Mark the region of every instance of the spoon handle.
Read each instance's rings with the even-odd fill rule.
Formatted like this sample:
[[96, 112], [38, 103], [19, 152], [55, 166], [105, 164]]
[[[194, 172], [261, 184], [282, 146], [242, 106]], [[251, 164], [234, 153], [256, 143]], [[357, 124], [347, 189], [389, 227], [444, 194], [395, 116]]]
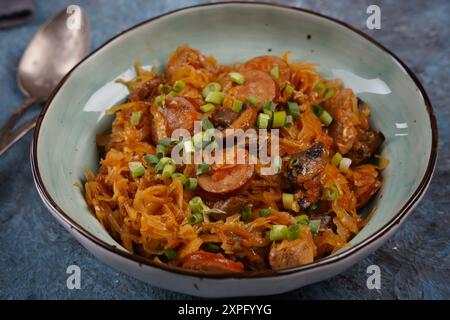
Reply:
[[21, 106], [19, 106], [6, 122], [0, 129], [0, 145], [4, 145], [3, 140], [5, 140], [8, 136], [10, 131], [15, 125], [31, 106], [33, 106], [38, 100], [39, 99], [33, 97], [29, 97], [23, 102]]
[[28, 132], [35, 127], [38, 117], [37, 115], [36, 117], [32, 118], [22, 125], [9, 135], [3, 139], [2, 140], [0, 144], [0, 156], [5, 153], [8, 149], [18, 141]]

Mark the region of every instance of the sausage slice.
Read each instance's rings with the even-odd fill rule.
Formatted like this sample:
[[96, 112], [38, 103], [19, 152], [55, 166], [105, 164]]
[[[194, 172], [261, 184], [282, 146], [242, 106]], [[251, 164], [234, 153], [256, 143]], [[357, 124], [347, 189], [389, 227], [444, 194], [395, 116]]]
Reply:
[[259, 70], [271, 73], [271, 71], [274, 67], [278, 67], [278, 71], [279, 75], [276, 81], [281, 85], [290, 80], [291, 71], [287, 62], [276, 56], [266, 55], [262, 56], [256, 57], [246, 62], [243, 66], [243, 68], [248, 69]]

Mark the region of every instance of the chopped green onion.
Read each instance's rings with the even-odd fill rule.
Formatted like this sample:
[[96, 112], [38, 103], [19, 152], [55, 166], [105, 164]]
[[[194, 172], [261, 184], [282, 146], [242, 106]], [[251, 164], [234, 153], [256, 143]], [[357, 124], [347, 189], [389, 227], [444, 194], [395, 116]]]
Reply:
[[168, 95], [170, 95], [174, 97], [175, 97], [179, 96], [178, 92], [177, 92], [173, 90], [171, 91], [170, 91]]
[[146, 155], [145, 154], [144, 159], [149, 165], [155, 165], [159, 162], [159, 158], [155, 155]]
[[257, 98], [253, 96], [249, 96], [248, 95], [247, 100], [251, 105], [256, 106], [260, 104], [260, 100]]
[[201, 106], [200, 109], [203, 113], [209, 112], [215, 109], [215, 105], [211, 103], [207, 103], [207, 104]]
[[289, 160], [288, 167], [291, 169], [298, 166], [300, 163], [300, 159], [297, 157], [293, 157]]
[[272, 68], [270, 72], [273, 77], [278, 80], [279, 76], [279, 68], [280, 67], [276, 66]]
[[192, 212], [197, 213], [199, 212], [202, 213], [206, 210], [209, 210], [209, 208], [204, 204], [202, 199], [198, 196], [196, 196], [189, 201], [189, 205], [192, 211]]
[[240, 85], [242, 85], [244, 83], [245, 79], [243, 75], [237, 72], [230, 72], [229, 75], [231, 80], [236, 83]]
[[274, 170], [276, 174], [280, 173], [282, 168], [282, 158], [279, 156], [275, 156], [273, 161]]
[[169, 85], [163, 84], [159, 86], [158, 90], [163, 94], [168, 94], [172, 89]]
[[132, 127], [134, 127], [140, 123], [142, 116], [142, 111], [137, 111], [139, 112], [133, 112], [130, 118], [130, 122]]
[[161, 144], [157, 144], [156, 149], [156, 154], [158, 158], [162, 158], [167, 152], [168, 151], [168, 147], [165, 146]]
[[261, 209], [260, 212], [259, 211], [261, 217], [267, 217], [271, 215], [272, 214], [272, 210], [269, 208], [263, 208], [265, 209]]
[[214, 125], [211, 123], [209, 119], [205, 117], [205, 118], [202, 119], [202, 125], [204, 130], [213, 129], [214, 129]]
[[203, 221], [204, 220], [203, 215], [201, 212], [197, 212], [188, 217], [188, 223], [193, 224], [195, 224]]
[[269, 126], [270, 116], [266, 114], [262, 113], [259, 113], [258, 115], [257, 124], [258, 128], [261, 129], [267, 129]]
[[270, 229], [269, 238], [271, 241], [275, 241], [285, 239], [288, 231], [288, 227], [284, 225], [273, 225], [271, 231]]
[[331, 162], [334, 166], [338, 167], [340, 163], [343, 158], [343, 157], [338, 151], [337, 154], [336, 152], [332, 158]]
[[321, 117], [319, 117], [322, 122], [323, 123], [327, 126], [329, 126], [333, 120], [332, 116], [325, 110], [324, 110], [320, 116]]
[[197, 187], [197, 179], [195, 178], [188, 178], [185, 184], [185, 188], [192, 191], [196, 189]]
[[293, 224], [288, 227], [288, 230], [286, 235], [286, 239], [289, 240], [295, 240], [299, 238], [300, 238], [300, 225], [298, 224]]
[[275, 104], [271, 101], [267, 101], [264, 106], [263, 108], [263, 112], [271, 117], [273, 116], [273, 112], [275, 111]]
[[287, 115], [286, 118], [284, 126], [285, 128], [289, 128], [292, 127], [293, 123], [293, 116], [291, 115]]
[[163, 170], [165, 166], [169, 164], [171, 165], [175, 165], [175, 163], [171, 158], [167, 157], [162, 157], [159, 161], [155, 167], [155, 171], [157, 174], [162, 173]]
[[141, 162], [129, 162], [128, 165], [130, 171], [133, 178], [139, 177], [143, 175], [145, 173], [145, 169]]
[[163, 94], [161, 95], [160, 95], [155, 98], [155, 102], [158, 107], [159, 105], [160, 107], [161, 103], [162, 105], [165, 99], [165, 95]]
[[342, 159], [339, 164], [339, 170], [344, 173], [347, 173], [349, 169], [352, 162], [353, 161], [349, 158], [342, 158]]
[[209, 171], [209, 165], [204, 163], [200, 164], [199, 163], [196, 167], [196, 175], [200, 175]]
[[322, 197], [326, 200], [333, 201], [337, 199], [338, 195], [338, 191], [336, 187], [335, 186], [331, 186], [333, 187], [325, 188], [323, 191]]
[[282, 199], [283, 207], [286, 209], [291, 209], [294, 201], [294, 195], [290, 193], [282, 193]]
[[309, 227], [312, 234], [317, 234], [320, 228], [321, 222], [321, 220], [319, 219], [315, 220], [311, 220], [309, 223]]
[[222, 89], [220, 84], [216, 82], [214, 82], [207, 84], [204, 88], [203, 87], [202, 94], [205, 99], [209, 94], [209, 93], [213, 92], [217, 92], [221, 90]]
[[205, 99], [206, 102], [208, 102], [216, 104], [222, 104], [225, 96], [226, 95], [222, 92], [210, 92]]
[[231, 108], [234, 112], [238, 113], [242, 110], [243, 102], [239, 100], [235, 99], [237, 100], [234, 100], [232, 104], [232, 108]]
[[250, 221], [252, 217], [252, 208], [248, 207], [247, 207], [245, 208], [244, 208], [241, 215], [241, 219], [246, 222]]
[[290, 101], [288, 102], [287, 103], [287, 107], [289, 112], [293, 117], [297, 118], [301, 116], [301, 115], [298, 104], [296, 102]]
[[308, 209], [310, 211], [314, 211], [319, 208], [319, 204], [316, 202], [317, 203], [313, 203]]
[[169, 260], [171, 260], [175, 258], [177, 254], [177, 249], [175, 248], [172, 248], [164, 250], [164, 253], [163, 253], [165, 257]]
[[286, 117], [286, 112], [284, 111], [279, 111], [274, 113], [273, 118], [272, 127], [275, 128], [279, 128], [284, 126]]
[[177, 80], [177, 82], [176, 80], [173, 86], [173, 90], [177, 92], [178, 92], [183, 89], [186, 85], [185, 81], [181, 80]]
[[294, 87], [290, 85], [288, 85], [284, 88], [283, 92], [283, 96], [287, 99], [289, 99], [292, 95], [294, 91]]
[[185, 185], [186, 181], [186, 176], [184, 174], [180, 173], [173, 173], [171, 177], [174, 180], [180, 180], [181, 184], [184, 185]]
[[310, 224], [309, 223], [309, 219], [307, 215], [303, 214], [301, 215], [295, 217], [295, 218], [297, 222], [298, 223], [304, 225]]
[[318, 105], [312, 105], [312, 110], [314, 114], [318, 117], [320, 117], [323, 112], [324, 112], [324, 108], [322, 106]]
[[320, 90], [318, 91], [323, 91], [325, 88], [324, 84], [320, 82], [315, 85], [315, 89]]
[[166, 147], [172, 146], [171, 145], [173, 141], [171, 138], [167, 138], [167, 137], [165, 138], [161, 138], [158, 142], [157, 144], [162, 145]]
[[336, 91], [334, 88], [330, 88], [325, 92], [324, 99], [324, 100], [328, 100], [332, 98], [335, 95]]
[[175, 171], [176, 170], [176, 166], [172, 164], [166, 164], [163, 169], [162, 174], [162, 178], [165, 179], [170, 178]]
[[196, 148], [202, 148], [203, 146], [203, 140], [204, 134], [203, 132], [199, 132], [195, 134], [194, 135], [192, 139], [193, 146]]
[[220, 245], [215, 243], [206, 243], [203, 247], [204, 250], [210, 252], [214, 253], [218, 253], [220, 250]]

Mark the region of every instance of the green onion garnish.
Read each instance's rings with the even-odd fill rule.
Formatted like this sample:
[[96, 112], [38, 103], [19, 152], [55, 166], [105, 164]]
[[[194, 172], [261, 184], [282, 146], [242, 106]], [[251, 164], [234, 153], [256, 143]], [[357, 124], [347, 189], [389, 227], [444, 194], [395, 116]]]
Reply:
[[206, 210], [209, 210], [209, 207], [204, 204], [202, 200], [199, 196], [196, 196], [189, 201], [189, 205], [193, 213], [202, 213]]
[[205, 101], [208, 102], [216, 104], [222, 104], [225, 96], [226, 95], [222, 92], [211, 92], [206, 96]]
[[155, 167], [155, 171], [157, 174], [162, 173], [165, 166], [169, 164], [175, 166], [175, 163], [171, 158], [167, 157], [162, 157], [156, 165]]
[[242, 85], [244, 83], [245, 79], [243, 75], [237, 72], [230, 72], [229, 75], [231, 80], [236, 83], [240, 85]]
[[196, 175], [200, 175], [209, 171], [209, 165], [204, 163], [200, 164], [199, 163], [196, 167]]
[[269, 238], [272, 241], [282, 240], [285, 239], [288, 231], [288, 227], [284, 225], [273, 225], [271, 231], [270, 229]]
[[247, 207], [245, 208], [244, 208], [241, 215], [241, 219], [246, 222], [250, 221], [252, 217], [252, 208], [248, 207]]
[[177, 249], [175, 248], [172, 248], [164, 250], [164, 255], [168, 260], [172, 260], [176, 257], [177, 253]]
[[307, 215], [303, 214], [301, 215], [295, 217], [295, 218], [299, 224], [305, 225], [309, 224], [309, 219]]
[[336, 91], [334, 88], [330, 88], [325, 92], [324, 99], [324, 100], [328, 100], [332, 98], [335, 95]]
[[233, 101], [231, 109], [235, 112], [238, 113], [242, 110], [243, 104], [243, 102], [239, 100], [238, 101], [237, 99]]
[[293, 123], [293, 116], [291, 115], [287, 115], [286, 118], [285, 122], [284, 127], [288, 129], [288, 128], [292, 127]]
[[192, 214], [192, 215], [188, 217], [188, 223], [193, 224], [195, 224], [203, 221], [203, 214], [199, 212], [195, 213]]
[[171, 177], [174, 180], [180, 180], [181, 184], [184, 185], [185, 185], [186, 181], [186, 176], [184, 174], [180, 173], [173, 173]]
[[213, 129], [214, 129], [214, 125], [211, 123], [209, 119], [205, 117], [205, 118], [202, 119], [202, 126], [204, 130]]
[[194, 135], [192, 138], [192, 142], [194, 147], [197, 148], [202, 148], [203, 146], [203, 142], [204, 132], [199, 132], [195, 134]]
[[162, 173], [162, 177], [163, 179], [167, 179], [170, 178], [175, 171], [176, 170], [176, 166], [172, 164], [166, 164], [163, 169]]
[[139, 177], [145, 174], [145, 169], [141, 162], [129, 162], [128, 165], [130, 171], [133, 178]]
[[146, 155], [145, 154], [144, 159], [149, 165], [155, 165], [159, 162], [159, 158], [155, 155]]
[[318, 91], [323, 91], [325, 88], [324, 84], [320, 82], [315, 85], [315, 89], [320, 90]]
[[284, 126], [286, 117], [286, 112], [284, 111], [276, 111], [278, 112], [274, 112], [272, 124], [273, 129], [274, 128], [279, 128]]
[[338, 151], [337, 154], [336, 152], [332, 158], [331, 162], [334, 166], [338, 167], [340, 163], [343, 158], [343, 157]]
[[169, 85], [163, 84], [159, 86], [158, 90], [163, 94], [168, 94], [172, 89]]
[[134, 127], [140, 123], [142, 116], [142, 111], [137, 111], [139, 112], [132, 112], [132, 114], [130, 118], [130, 123], [132, 127]]
[[203, 97], [206, 98], [210, 92], [217, 92], [221, 90], [221, 86], [220, 84], [216, 82], [213, 82], [208, 84], [203, 88], [202, 93]]
[[312, 234], [317, 234], [320, 228], [321, 222], [321, 220], [319, 219], [315, 220], [311, 220], [309, 223], [309, 227]]
[[267, 129], [269, 126], [270, 116], [266, 114], [262, 113], [259, 113], [258, 115], [257, 124], [258, 128], [261, 129]]
[[313, 203], [308, 209], [310, 211], [314, 211], [319, 208], [319, 204], [316, 202], [317, 203]]
[[286, 209], [291, 209], [294, 201], [294, 195], [290, 193], [282, 193], [282, 199], [283, 207]]
[[298, 224], [293, 224], [288, 227], [288, 230], [286, 234], [286, 239], [289, 240], [294, 240], [300, 238], [300, 225]]
[[287, 99], [289, 99], [292, 95], [294, 91], [294, 87], [290, 85], [288, 85], [284, 88], [283, 92], [283, 96]]
[[272, 210], [269, 208], [263, 208], [265, 209], [261, 209], [260, 212], [259, 211], [261, 217], [267, 217], [271, 215], [272, 214]]
[[215, 243], [206, 243], [203, 247], [204, 250], [210, 252], [214, 253], [218, 253], [220, 250], [220, 245]]
[[166, 156], [167, 150], [168, 152], [168, 147], [161, 144], [157, 144], [156, 149], [156, 155], [158, 158], [162, 158], [165, 154]]
[[297, 118], [301, 116], [301, 115], [298, 104], [296, 102], [290, 101], [288, 102], [287, 103], [287, 107], [289, 112], [293, 117]]
[[256, 106], [260, 104], [260, 100], [257, 98], [253, 96], [249, 96], [248, 95], [247, 100], [251, 105]]
[[339, 164], [339, 170], [344, 173], [347, 173], [349, 169], [352, 162], [353, 161], [349, 158], [342, 158], [342, 159]]
[[276, 66], [272, 68], [270, 72], [273, 77], [278, 80], [279, 76], [279, 68], [280, 67]]
[[326, 200], [333, 201], [337, 199], [338, 195], [338, 191], [336, 187], [335, 186], [331, 186], [333, 187], [325, 188], [323, 191], [322, 197]]
[[165, 138], [161, 138], [158, 142], [157, 144], [162, 145], [166, 147], [172, 146], [171, 145], [173, 141], [171, 138], [167, 138], [167, 137]]
[[318, 105], [312, 105], [312, 110], [314, 114], [318, 117], [323, 113], [324, 109], [322, 106]]
[[173, 90], [177, 92], [178, 92], [183, 89], [186, 85], [185, 81], [181, 80], [177, 80], [177, 82], [176, 80], [173, 86]]
[[158, 107], [159, 105], [160, 107], [161, 103], [162, 105], [165, 99], [165, 95], [163, 94], [161, 95], [160, 95], [155, 98], [155, 102]]
[[332, 116], [325, 110], [324, 110], [320, 116], [321, 117], [319, 117], [323, 124], [324, 122], [325, 126], [329, 126], [333, 120]]
[[197, 187], [197, 179], [195, 178], [188, 178], [185, 184], [185, 188], [188, 190], [192, 191], [196, 189]]
[[215, 109], [215, 105], [211, 103], [207, 103], [207, 104], [201, 106], [200, 109], [203, 113], [209, 112]]

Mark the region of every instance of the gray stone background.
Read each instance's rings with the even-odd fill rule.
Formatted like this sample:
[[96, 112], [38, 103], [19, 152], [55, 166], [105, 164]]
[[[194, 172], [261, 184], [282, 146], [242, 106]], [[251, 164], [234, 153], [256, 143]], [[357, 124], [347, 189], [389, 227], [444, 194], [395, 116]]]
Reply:
[[[440, 133], [440, 154], [434, 178], [425, 197], [392, 239], [376, 252], [337, 277], [271, 298], [295, 299], [449, 299], [450, 295], [449, 196], [450, 165], [449, 160], [449, 124], [450, 0], [382, 1], [329, 1], [319, 0], [289, 1], [279, 2], [316, 11], [344, 21], [367, 33], [394, 52], [415, 72], [427, 91], [437, 116]], [[41, 202], [33, 184], [29, 161], [29, 151], [32, 134], [28, 135], [0, 160], [0, 299], [192, 299], [192, 297], [154, 287], [118, 272], [97, 260], [82, 247], [51, 216]], [[16, 84], [17, 65], [24, 49], [39, 27], [51, 14], [71, 4], [79, 4], [87, 13], [91, 24], [93, 49], [121, 31], [141, 21], [177, 8], [210, 1], [142, 0], [138, 1], [74, 0], [51, 0], [47, 1], [35, 1], [36, 11], [33, 20], [26, 25], [12, 29], [0, 30], [0, 60], [1, 124], [24, 98]], [[365, 26], [367, 17], [366, 9], [370, 3], [380, 5], [382, 13], [382, 29], [370, 31]], [[82, 286], [80, 290], [67, 290], [65, 269], [72, 264], [80, 265], [82, 272]], [[366, 267], [372, 264], [380, 265], [382, 275], [381, 290], [368, 290], [366, 286]], [[39, 107], [34, 107], [33, 114], [39, 113]]]

